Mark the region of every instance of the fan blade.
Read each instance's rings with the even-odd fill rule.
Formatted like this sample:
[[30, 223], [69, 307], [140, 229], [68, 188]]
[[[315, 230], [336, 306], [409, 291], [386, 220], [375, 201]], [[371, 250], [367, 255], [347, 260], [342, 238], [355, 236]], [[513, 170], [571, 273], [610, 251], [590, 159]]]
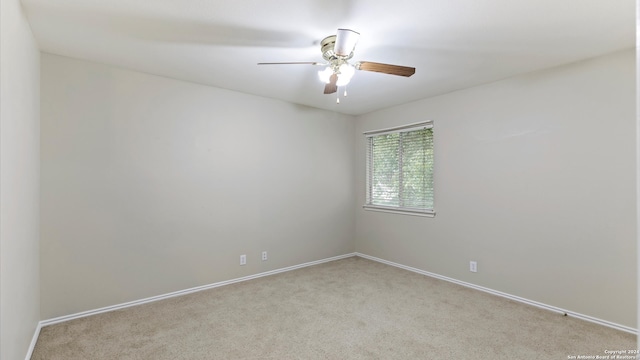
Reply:
[[325, 85], [324, 94], [331, 94], [337, 92], [337, 85], [336, 85], [338, 78], [337, 74], [332, 74], [330, 78], [330, 82], [329, 83]]
[[415, 72], [415, 68], [411, 67], [402, 66], [371, 62], [366, 61], [362, 61], [355, 64], [356, 69], [361, 70], [377, 72], [388, 74], [408, 77], [412, 76]]
[[354, 49], [360, 35], [359, 33], [352, 30], [346, 29], [338, 29], [336, 37], [334, 49], [334, 53], [339, 56], [349, 56]]
[[316, 62], [270, 62], [268, 63], [257, 63], [257, 65], [289, 65], [293, 64], [300, 65], [325, 65], [327, 64]]

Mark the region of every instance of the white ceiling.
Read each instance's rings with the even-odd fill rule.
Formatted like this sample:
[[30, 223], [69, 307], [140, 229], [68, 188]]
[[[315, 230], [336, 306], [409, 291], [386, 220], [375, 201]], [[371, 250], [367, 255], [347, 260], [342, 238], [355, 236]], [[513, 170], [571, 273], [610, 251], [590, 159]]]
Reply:
[[[350, 114], [361, 114], [403, 103], [501, 79], [518, 74], [580, 60], [635, 46], [635, 0], [271, 0], [22, 0], [33, 31], [42, 51], [131, 69]], [[321, 68], [308, 65], [256, 66], [257, 62], [300, 61], [321, 61], [319, 40], [334, 33], [337, 28], [349, 28], [362, 33], [353, 60], [364, 60], [416, 67], [416, 74], [410, 78], [358, 71], [348, 87], [349, 95], [336, 105], [335, 95], [325, 95], [315, 72]]]

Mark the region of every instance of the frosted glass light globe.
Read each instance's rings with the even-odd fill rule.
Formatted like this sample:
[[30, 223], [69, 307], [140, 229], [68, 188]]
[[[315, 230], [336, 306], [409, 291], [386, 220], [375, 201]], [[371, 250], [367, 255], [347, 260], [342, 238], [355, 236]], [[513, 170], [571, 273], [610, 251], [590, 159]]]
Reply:
[[330, 78], [333, 73], [332, 69], [329, 67], [328, 67], [323, 70], [319, 71], [318, 72], [318, 76], [321, 82], [328, 84], [330, 82]]

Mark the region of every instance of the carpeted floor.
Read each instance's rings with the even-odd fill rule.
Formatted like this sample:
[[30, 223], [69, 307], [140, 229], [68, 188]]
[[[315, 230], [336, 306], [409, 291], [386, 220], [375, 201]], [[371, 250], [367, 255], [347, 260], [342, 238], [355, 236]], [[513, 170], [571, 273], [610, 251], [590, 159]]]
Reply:
[[32, 359], [155, 359], [424, 359], [567, 359], [572, 355], [606, 355], [605, 350], [635, 349], [637, 336], [533, 307], [358, 257], [345, 259], [165, 300], [48, 326], [42, 329]]

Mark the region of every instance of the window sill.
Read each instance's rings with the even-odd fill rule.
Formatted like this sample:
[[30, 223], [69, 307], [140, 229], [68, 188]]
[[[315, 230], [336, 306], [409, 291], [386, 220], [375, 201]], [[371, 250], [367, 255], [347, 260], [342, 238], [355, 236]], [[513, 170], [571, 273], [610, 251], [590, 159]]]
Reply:
[[363, 205], [363, 209], [370, 211], [374, 211], [406, 215], [426, 217], [431, 217], [431, 218], [435, 217], [435, 211], [431, 210], [422, 210], [401, 208], [380, 206], [376, 205]]

